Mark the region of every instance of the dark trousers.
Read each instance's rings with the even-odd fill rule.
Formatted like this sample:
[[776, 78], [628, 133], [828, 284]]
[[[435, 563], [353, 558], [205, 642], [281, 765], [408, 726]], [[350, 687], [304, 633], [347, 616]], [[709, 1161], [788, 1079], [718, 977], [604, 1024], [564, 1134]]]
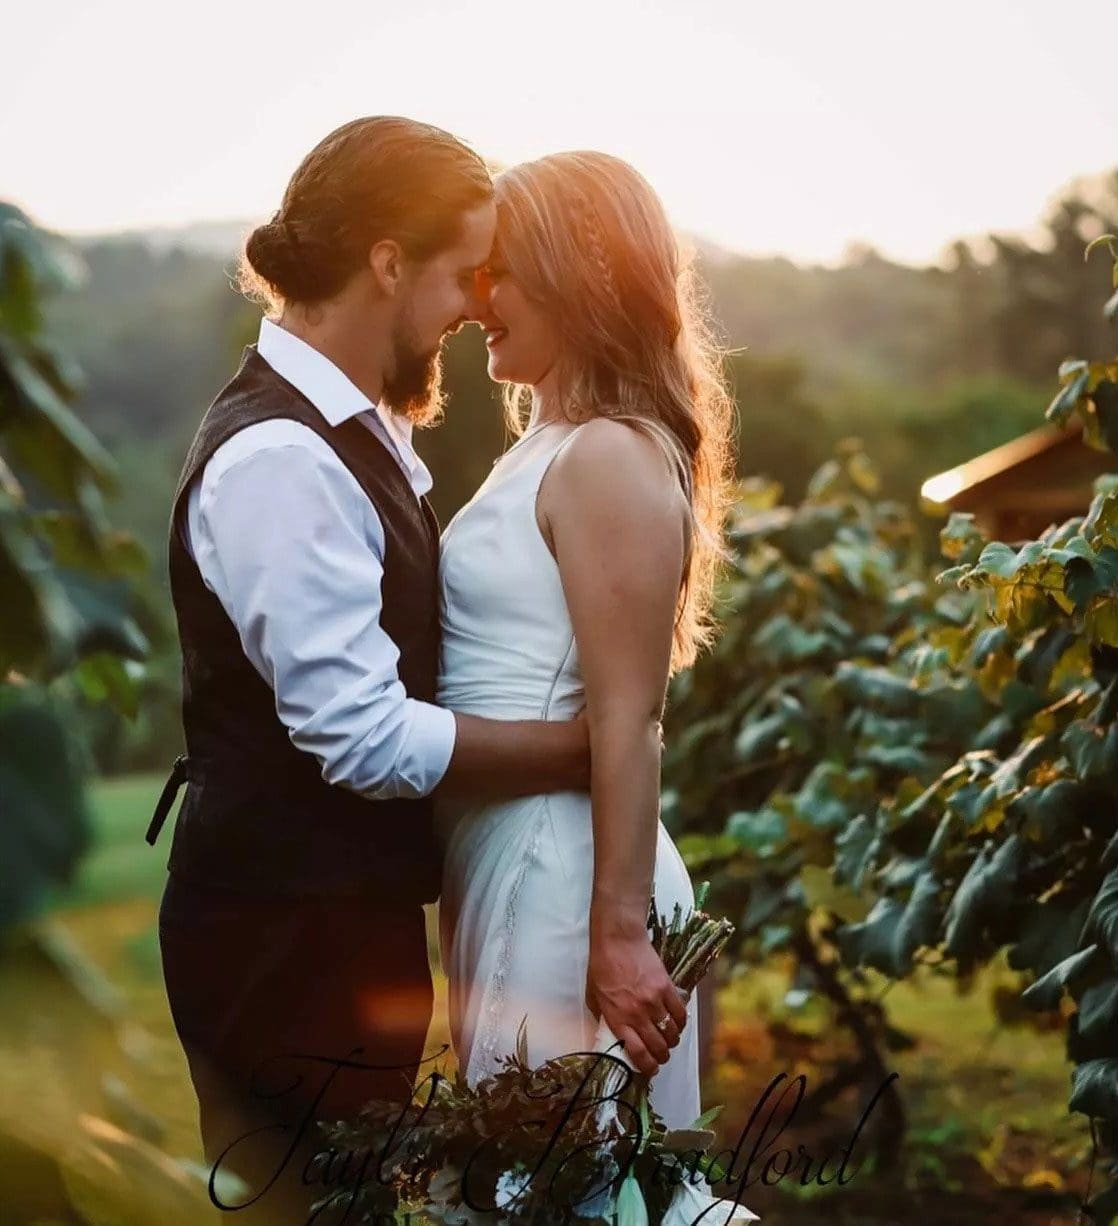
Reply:
[[391, 906], [368, 898], [253, 898], [201, 887], [171, 875], [163, 896], [158, 923], [165, 981], [173, 1020], [187, 1057], [199, 1105], [200, 1127], [207, 1165], [238, 1174], [252, 1190], [227, 1208], [253, 1201], [226, 1221], [284, 1226], [307, 1222], [311, 1204], [327, 1191], [326, 1163], [314, 1157], [329, 1147], [314, 1121], [352, 1119], [369, 1099], [409, 1101], [432, 1013], [433, 995], [422, 906]]

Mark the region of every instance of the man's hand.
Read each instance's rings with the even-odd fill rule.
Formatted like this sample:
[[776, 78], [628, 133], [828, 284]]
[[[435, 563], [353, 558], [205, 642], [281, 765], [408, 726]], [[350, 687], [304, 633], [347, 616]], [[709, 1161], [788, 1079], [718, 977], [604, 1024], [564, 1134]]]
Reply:
[[591, 780], [591, 762], [589, 729], [584, 706], [574, 718], [559, 726], [564, 728], [568, 743], [570, 778], [570, 790], [581, 791], [589, 791]]
[[588, 721], [582, 712], [573, 718], [552, 720], [542, 719], [518, 721], [493, 720], [455, 711], [456, 737], [450, 764], [437, 789], [439, 796], [463, 796], [475, 799], [503, 799], [556, 792], [590, 791], [590, 742]]
[[[595, 934], [592, 927], [586, 998], [588, 1007], [605, 1022], [624, 1045], [627, 1056], [641, 1073], [651, 1077], [668, 1059], [671, 1051], [678, 1043], [687, 1018], [684, 996], [672, 981], [662, 961], [653, 948], [647, 930], [611, 931]], [[667, 1015], [670, 1019], [663, 1032], [657, 1029], [655, 1023]]]

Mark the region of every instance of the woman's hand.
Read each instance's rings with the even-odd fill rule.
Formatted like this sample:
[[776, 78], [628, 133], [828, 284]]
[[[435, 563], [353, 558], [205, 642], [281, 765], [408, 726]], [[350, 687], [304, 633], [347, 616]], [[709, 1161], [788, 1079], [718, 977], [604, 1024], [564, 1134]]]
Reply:
[[[651, 943], [647, 929], [634, 925], [614, 925], [593, 914], [586, 996], [588, 1008], [605, 1022], [616, 1037], [623, 1042], [627, 1056], [641, 1073], [651, 1076], [669, 1059], [671, 1049], [677, 1045], [688, 1018], [683, 995], [673, 982]], [[655, 1023], [666, 1017], [670, 1019], [662, 1032]]]

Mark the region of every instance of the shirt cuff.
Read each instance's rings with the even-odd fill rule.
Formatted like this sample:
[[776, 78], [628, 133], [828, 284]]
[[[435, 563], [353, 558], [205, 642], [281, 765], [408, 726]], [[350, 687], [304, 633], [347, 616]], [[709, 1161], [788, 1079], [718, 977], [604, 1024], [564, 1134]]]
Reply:
[[432, 704], [409, 698], [406, 702], [410, 727], [401, 760], [407, 764], [402, 774], [411, 779], [417, 796], [427, 796], [439, 785], [448, 769], [456, 741], [457, 724], [452, 711]]

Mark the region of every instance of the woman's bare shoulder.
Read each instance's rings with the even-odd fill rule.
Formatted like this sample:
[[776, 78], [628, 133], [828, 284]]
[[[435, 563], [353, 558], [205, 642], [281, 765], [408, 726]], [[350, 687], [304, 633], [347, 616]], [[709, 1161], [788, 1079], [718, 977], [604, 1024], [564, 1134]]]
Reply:
[[600, 416], [583, 423], [557, 458], [555, 466], [556, 474], [562, 483], [581, 487], [592, 486], [605, 497], [628, 498], [645, 491], [652, 493], [658, 490], [669, 492], [678, 484], [673, 480], [669, 461], [662, 446], [637, 424], [627, 420]]

